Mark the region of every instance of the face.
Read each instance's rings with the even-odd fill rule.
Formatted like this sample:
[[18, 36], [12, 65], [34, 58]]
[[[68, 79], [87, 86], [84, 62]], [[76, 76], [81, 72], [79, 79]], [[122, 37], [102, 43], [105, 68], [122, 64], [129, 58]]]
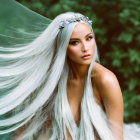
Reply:
[[73, 63], [83, 65], [89, 65], [91, 62], [94, 54], [95, 42], [94, 37], [93, 39], [93, 34], [89, 26], [83, 23], [78, 23], [75, 27], [70, 38], [70, 40], [67, 50], [67, 55], [71, 63]]

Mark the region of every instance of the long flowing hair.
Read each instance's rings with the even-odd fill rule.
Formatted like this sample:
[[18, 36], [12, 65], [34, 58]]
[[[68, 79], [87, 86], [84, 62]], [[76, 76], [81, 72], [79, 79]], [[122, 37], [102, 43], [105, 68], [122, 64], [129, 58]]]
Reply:
[[[89, 67], [88, 74], [85, 81], [84, 92], [81, 104], [81, 118], [79, 128], [75, 122], [68, 102], [67, 93], [67, 82], [69, 73], [71, 69], [68, 64], [67, 55], [67, 47], [69, 43], [70, 38], [74, 28], [78, 22], [74, 22], [66, 25], [63, 29], [59, 29], [59, 25], [62, 20], [66, 20], [67, 18], [71, 18], [75, 15], [82, 16], [80, 13], [67, 12], [56, 17], [44, 31], [34, 40], [26, 45], [20, 47], [12, 48], [8, 48], [0, 47], [0, 62], [4, 65], [0, 65], [0, 90], [2, 91], [0, 101], [0, 115], [4, 116], [0, 121], [0, 126], [6, 129], [0, 130], [0, 134], [8, 133], [14, 131], [23, 126], [26, 126], [26, 128], [22, 135], [17, 139], [22, 140], [31, 140], [38, 136], [44, 128], [47, 140], [60, 140], [67, 139], [67, 130], [68, 130], [73, 140], [95, 140], [95, 135], [93, 130], [93, 126], [95, 128], [99, 136], [103, 140], [113, 140], [112, 134], [108, 126], [106, 115], [99, 105], [95, 101], [94, 94], [92, 89], [91, 78], [91, 72], [95, 61], [99, 59], [97, 49], [96, 42], [95, 47], [94, 56], [92, 61]], [[91, 26], [88, 22], [84, 21], [80, 21], [88, 25], [91, 29], [93, 31]], [[51, 121], [50, 125], [46, 123]]]

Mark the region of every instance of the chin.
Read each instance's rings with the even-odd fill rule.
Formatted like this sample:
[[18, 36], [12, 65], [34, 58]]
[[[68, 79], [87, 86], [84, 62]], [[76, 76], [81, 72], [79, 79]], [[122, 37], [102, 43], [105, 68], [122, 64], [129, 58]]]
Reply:
[[88, 66], [92, 63], [82, 63], [84, 64], [80, 64], [83, 65]]
[[83, 65], [84, 66], [85, 65], [86, 66], [91, 64], [92, 60], [93, 59], [90, 59], [86, 60], [82, 61], [84, 60], [80, 61], [82, 60], [76, 61], [69, 60], [72, 61], [70, 62], [76, 65]]
[[89, 60], [79, 63], [81, 65], [90, 65], [92, 61], [93, 60]]

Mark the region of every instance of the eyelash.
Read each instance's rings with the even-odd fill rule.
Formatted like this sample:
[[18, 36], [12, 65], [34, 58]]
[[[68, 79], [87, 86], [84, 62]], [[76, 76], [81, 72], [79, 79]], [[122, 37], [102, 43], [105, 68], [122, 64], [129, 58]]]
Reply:
[[94, 37], [92, 36], [87, 37], [91, 39], [90, 40]]
[[[89, 36], [89, 38], [88, 36], [86, 40], [89, 41], [93, 38], [93, 36]], [[72, 45], [78, 45], [74, 43], [79, 41], [73, 41], [69, 43]], [[90, 38], [90, 40], [87, 39]]]

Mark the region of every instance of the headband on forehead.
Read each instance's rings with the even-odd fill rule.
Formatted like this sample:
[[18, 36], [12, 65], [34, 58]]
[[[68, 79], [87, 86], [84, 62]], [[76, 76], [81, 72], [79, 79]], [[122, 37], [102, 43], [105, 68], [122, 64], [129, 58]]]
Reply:
[[65, 25], [69, 24], [73, 22], [78, 22], [83, 21], [87, 22], [91, 25], [92, 25], [92, 21], [91, 20], [90, 21], [88, 17], [75, 15], [71, 18], [69, 18], [65, 20], [62, 20], [59, 25], [59, 29], [63, 29], [65, 26]]

